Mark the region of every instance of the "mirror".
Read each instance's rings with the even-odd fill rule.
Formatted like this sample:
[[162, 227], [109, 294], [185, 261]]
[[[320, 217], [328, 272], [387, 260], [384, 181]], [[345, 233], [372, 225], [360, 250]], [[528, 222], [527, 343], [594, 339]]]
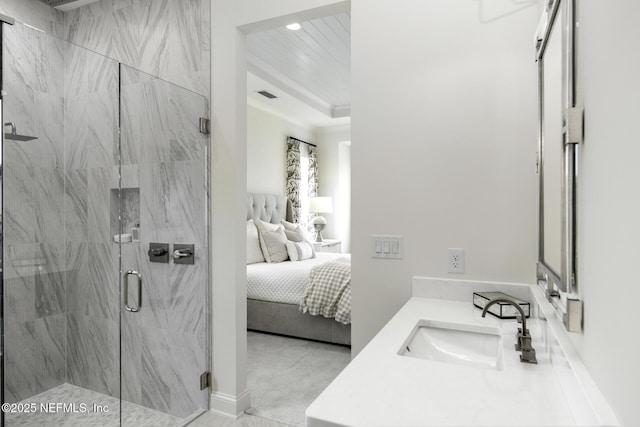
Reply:
[[538, 235], [539, 251], [537, 267], [538, 283], [546, 287], [547, 297], [562, 314], [567, 330], [578, 331], [582, 328], [582, 307], [578, 294], [576, 275], [575, 231], [576, 227], [575, 206], [575, 188], [577, 164], [576, 145], [582, 142], [582, 110], [576, 105], [575, 82], [575, 0], [548, 0], [536, 36], [536, 56], [538, 68], [539, 108], [539, 145], [538, 149], [539, 197], [539, 231]]
[[562, 192], [563, 145], [562, 120], [563, 101], [562, 92], [562, 32], [559, 24], [562, 22], [562, 10], [559, 8], [539, 65], [543, 71], [542, 77], [543, 97], [541, 101], [543, 105], [542, 114], [542, 150], [543, 165], [541, 173], [542, 178], [543, 210], [543, 260], [557, 275], [561, 277], [562, 265]]

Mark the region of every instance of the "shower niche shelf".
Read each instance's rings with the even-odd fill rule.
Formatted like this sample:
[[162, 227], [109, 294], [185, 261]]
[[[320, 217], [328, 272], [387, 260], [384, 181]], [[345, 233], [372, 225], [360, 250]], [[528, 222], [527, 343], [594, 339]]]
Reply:
[[[132, 229], [140, 220], [140, 188], [123, 188], [121, 189], [111, 189], [110, 200], [110, 226], [112, 241], [114, 241], [114, 236], [121, 234], [130, 234]], [[120, 228], [119, 214], [121, 216], [122, 230]], [[137, 242], [122, 242], [125, 243], [139, 243]]]

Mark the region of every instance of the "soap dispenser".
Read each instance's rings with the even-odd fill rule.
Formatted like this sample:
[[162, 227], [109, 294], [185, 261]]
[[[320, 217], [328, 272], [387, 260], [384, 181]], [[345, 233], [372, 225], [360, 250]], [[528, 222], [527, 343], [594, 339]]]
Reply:
[[139, 230], [140, 225], [139, 220], [136, 220], [135, 225], [131, 230], [132, 238], [132, 242], [139, 242], [140, 240], [140, 228]]

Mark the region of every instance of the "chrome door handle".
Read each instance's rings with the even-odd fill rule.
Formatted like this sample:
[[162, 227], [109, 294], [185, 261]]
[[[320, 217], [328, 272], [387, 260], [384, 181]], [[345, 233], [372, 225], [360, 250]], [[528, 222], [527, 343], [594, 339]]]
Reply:
[[[142, 304], [142, 278], [140, 273], [136, 271], [130, 270], [125, 273], [124, 278], [124, 301], [125, 309], [130, 312], [139, 312], [141, 308]], [[137, 305], [134, 307], [129, 306], [129, 278], [133, 275], [137, 277], [138, 286]]]

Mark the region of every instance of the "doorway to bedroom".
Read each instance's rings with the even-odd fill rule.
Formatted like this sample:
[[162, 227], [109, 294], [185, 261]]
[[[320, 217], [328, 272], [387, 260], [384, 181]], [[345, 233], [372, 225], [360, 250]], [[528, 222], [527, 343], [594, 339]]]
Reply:
[[327, 16], [306, 16], [304, 20], [247, 34], [247, 368], [247, 382], [251, 397], [251, 407], [246, 413], [289, 425], [304, 425], [304, 411], [350, 361], [351, 328], [350, 323], [350, 207], [351, 203], [350, 68], [350, 10], [344, 10]]

